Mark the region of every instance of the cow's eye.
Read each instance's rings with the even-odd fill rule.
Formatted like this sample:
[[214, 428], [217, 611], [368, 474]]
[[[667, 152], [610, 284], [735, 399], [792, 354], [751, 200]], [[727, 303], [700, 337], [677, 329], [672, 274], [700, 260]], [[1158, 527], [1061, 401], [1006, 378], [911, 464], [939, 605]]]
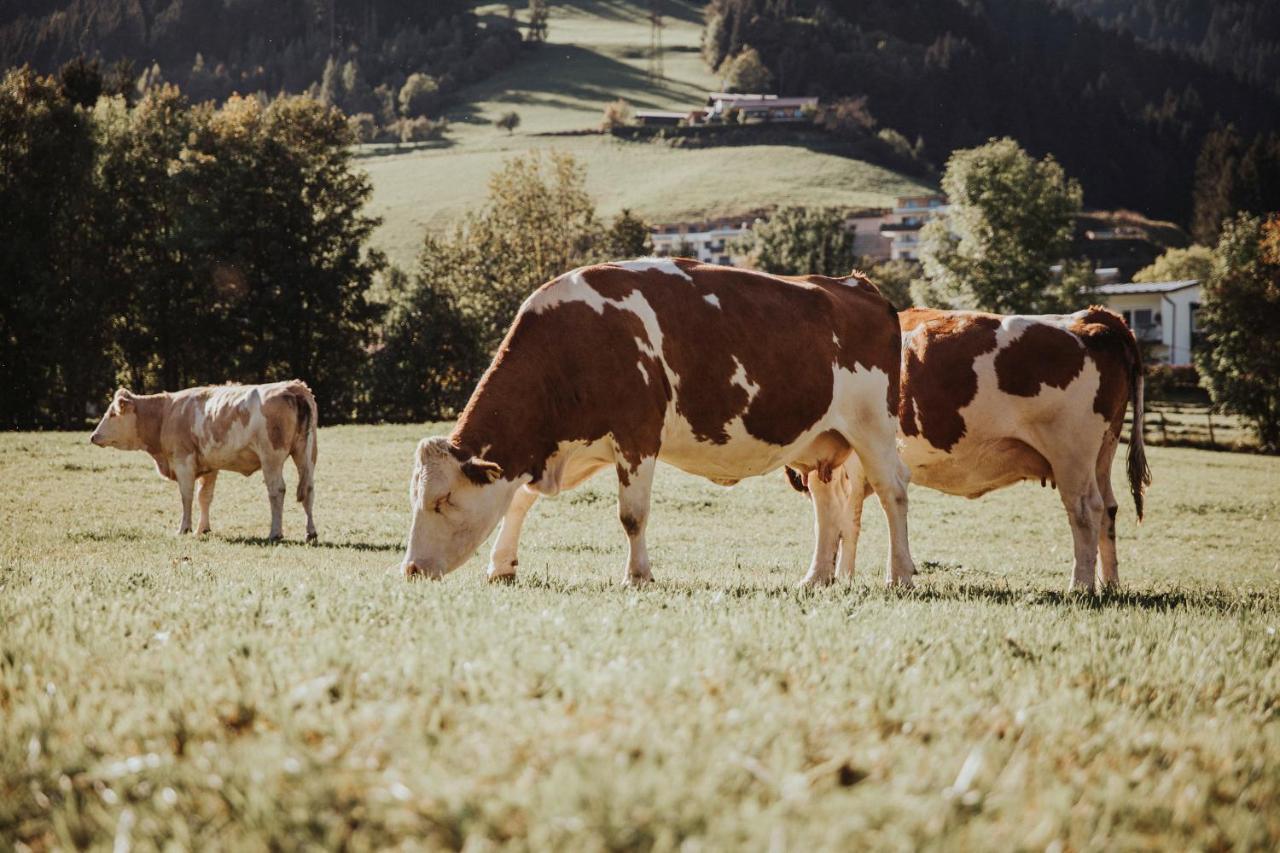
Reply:
[[452, 506], [450, 499], [450, 494], [446, 494], [434, 501], [433, 511], [437, 513], [443, 514], [446, 507]]

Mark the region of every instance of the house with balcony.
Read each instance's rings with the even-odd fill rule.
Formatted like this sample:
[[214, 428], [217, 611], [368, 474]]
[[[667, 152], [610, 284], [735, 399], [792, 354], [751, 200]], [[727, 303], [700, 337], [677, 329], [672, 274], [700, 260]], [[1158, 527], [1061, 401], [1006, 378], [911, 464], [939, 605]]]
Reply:
[[1105, 300], [1104, 304], [1122, 315], [1141, 343], [1146, 358], [1174, 365], [1190, 365], [1198, 337], [1197, 316], [1200, 299], [1200, 282], [1196, 280], [1143, 283], [1134, 282], [1103, 284], [1095, 291]]
[[755, 222], [756, 215], [725, 217], [704, 221], [662, 224], [653, 226], [650, 234], [655, 256], [688, 256], [703, 262], [728, 265], [738, 263], [742, 260], [734, 251], [734, 241], [749, 233]]
[[904, 197], [899, 198], [890, 216], [880, 227], [880, 234], [889, 241], [889, 257], [893, 260], [919, 260], [919, 232], [929, 219], [946, 211], [947, 207], [945, 195], [928, 195], [926, 196]]

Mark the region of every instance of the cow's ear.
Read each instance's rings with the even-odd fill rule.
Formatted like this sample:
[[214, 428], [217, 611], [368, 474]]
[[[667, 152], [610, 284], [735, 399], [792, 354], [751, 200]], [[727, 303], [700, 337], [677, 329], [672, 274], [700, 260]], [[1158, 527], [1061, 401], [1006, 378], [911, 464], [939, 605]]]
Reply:
[[122, 395], [117, 398], [116, 403], [116, 407], [121, 414], [127, 414], [134, 411], [135, 403], [132, 395]]
[[465, 476], [474, 483], [481, 485], [492, 483], [502, 476], [503, 472], [502, 467], [493, 462], [476, 457], [472, 457], [462, 464], [462, 470]]

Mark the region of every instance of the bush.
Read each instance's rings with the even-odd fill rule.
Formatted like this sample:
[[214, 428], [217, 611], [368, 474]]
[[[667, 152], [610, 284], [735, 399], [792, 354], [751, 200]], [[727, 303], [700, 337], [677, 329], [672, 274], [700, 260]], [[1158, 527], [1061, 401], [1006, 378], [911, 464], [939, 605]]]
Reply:
[[395, 125], [395, 134], [400, 142], [420, 142], [440, 139], [447, 128], [447, 121], [443, 120], [433, 121], [423, 115], [416, 118], [402, 118]]
[[416, 118], [431, 112], [438, 104], [439, 85], [435, 78], [422, 73], [414, 73], [409, 76], [399, 91], [398, 100], [400, 114], [407, 118]]
[[624, 99], [619, 99], [609, 103], [604, 107], [601, 128], [606, 131], [610, 131], [619, 128], [631, 125], [634, 119], [634, 115], [629, 102]]
[[348, 125], [356, 141], [362, 143], [370, 143], [375, 141], [379, 132], [377, 124], [372, 114], [368, 113], [360, 113], [348, 117]]

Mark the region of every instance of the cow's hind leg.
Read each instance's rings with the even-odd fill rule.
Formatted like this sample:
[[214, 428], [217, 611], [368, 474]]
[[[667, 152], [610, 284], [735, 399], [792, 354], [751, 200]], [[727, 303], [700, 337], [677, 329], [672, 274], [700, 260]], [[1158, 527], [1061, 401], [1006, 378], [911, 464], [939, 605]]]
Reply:
[[1094, 591], [1096, 567], [1104, 506], [1102, 494], [1098, 486], [1096, 471], [1097, 455], [1091, 454], [1084, 458], [1071, 457], [1052, 460], [1053, 472], [1072, 531], [1074, 546], [1074, 566], [1070, 588], [1074, 591]]
[[1102, 587], [1113, 588], [1119, 585], [1118, 568], [1118, 556], [1116, 534], [1116, 518], [1118, 510], [1118, 502], [1111, 483], [1111, 470], [1118, 443], [1114, 436], [1108, 435], [1104, 442], [1098, 457], [1096, 477], [1103, 504], [1104, 511], [1101, 521], [1101, 534], [1099, 538], [1099, 561]]
[[842, 535], [842, 520], [848, 503], [841, 499], [841, 484], [846, 481], [844, 477], [832, 476], [825, 479], [815, 470], [809, 474], [807, 481], [815, 512], [815, 549], [810, 568], [799, 585], [808, 588], [829, 585], [834, 579], [837, 557]]
[[512, 581], [516, 576], [518, 561], [518, 542], [524, 521], [529, 511], [538, 498], [538, 493], [526, 487], [518, 488], [504, 517], [491, 554], [487, 577], [491, 582]]
[[268, 538], [271, 542], [280, 541], [283, 537], [282, 525], [286, 486], [283, 471], [283, 458], [267, 457], [262, 460], [262, 468], [271, 510], [271, 526]]
[[297, 498], [303, 505], [306, 517], [306, 541], [313, 541], [317, 539], [317, 532], [315, 527], [313, 515], [314, 487], [314, 462], [307, 453], [305, 443], [296, 444], [291, 455], [298, 472], [299, 478], [297, 489]]
[[205, 474], [198, 479], [197, 497], [200, 515], [196, 530], [196, 534], [205, 534], [211, 531], [210, 518], [210, 509], [214, 494], [218, 473], [215, 469]]
[[889, 531], [890, 544], [886, 572], [886, 583], [891, 586], [911, 588], [915, 570], [909, 547], [907, 517], [909, 472], [898, 455], [896, 443], [896, 419], [889, 417], [872, 429], [861, 431], [853, 436], [852, 443], [866, 480], [879, 498]]
[[619, 498], [618, 507], [619, 519], [628, 537], [629, 547], [627, 567], [624, 583], [628, 585], [641, 585], [652, 580], [649, 560], [645, 539], [645, 530], [650, 507], [651, 489], [656, 466], [656, 457], [643, 458], [635, 467], [629, 466], [625, 460], [619, 460], [616, 466], [619, 480]]

